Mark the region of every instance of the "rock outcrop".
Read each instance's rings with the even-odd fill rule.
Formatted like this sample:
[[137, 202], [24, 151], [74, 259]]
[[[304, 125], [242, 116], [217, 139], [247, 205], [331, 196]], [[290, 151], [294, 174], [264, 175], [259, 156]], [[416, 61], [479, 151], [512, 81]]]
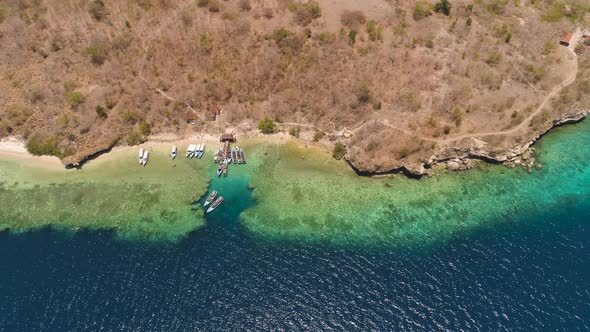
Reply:
[[433, 155], [422, 162], [415, 163], [400, 161], [392, 161], [387, 167], [372, 164], [370, 160], [355, 158], [353, 153], [347, 154], [346, 159], [356, 172], [361, 175], [379, 175], [397, 173], [404, 173], [412, 177], [419, 177], [432, 174], [431, 170], [434, 166], [443, 164], [450, 171], [460, 171], [469, 169], [473, 167], [473, 160], [481, 160], [489, 163], [502, 164], [508, 167], [521, 166], [530, 171], [544, 167], [537, 163], [531, 152], [535, 150], [531, 146], [544, 135], [552, 129], [567, 124], [576, 123], [584, 119], [590, 112], [589, 110], [580, 110], [566, 114], [538, 132], [524, 143], [504, 148], [493, 145], [477, 138], [470, 138], [460, 141], [455, 145], [442, 147]]

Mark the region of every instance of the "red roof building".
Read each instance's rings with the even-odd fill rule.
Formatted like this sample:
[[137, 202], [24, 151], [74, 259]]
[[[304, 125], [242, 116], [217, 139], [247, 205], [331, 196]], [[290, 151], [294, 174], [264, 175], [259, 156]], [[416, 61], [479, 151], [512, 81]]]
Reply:
[[570, 33], [563, 35], [560, 40], [560, 44], [566, 46], [570, 46], [570, 43], [573, 35]]

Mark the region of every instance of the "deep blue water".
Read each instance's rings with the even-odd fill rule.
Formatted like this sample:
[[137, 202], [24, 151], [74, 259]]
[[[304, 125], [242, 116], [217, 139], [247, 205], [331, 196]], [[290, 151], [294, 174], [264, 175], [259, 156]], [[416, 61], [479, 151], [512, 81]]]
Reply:
[[111, 232], [80, 232], [72, 235], [48, 229], [19, 235], [0, 232], [0, 331], [89, 331], [105, 330], [147, 331], [328, 330], [405, 330], [428, 331], [440, 330], [527, 331], [581, 331], [590, 329], [590, 199], [523, 220], [500, 223], [431, 248], [336, 248], [330, 245], [275, 242], [252, 237], [235, 220], [235, 214], [226, 211], [209, 220], [207, 227], [193, 234], [182, 243], [165, 245], [115, 240]]

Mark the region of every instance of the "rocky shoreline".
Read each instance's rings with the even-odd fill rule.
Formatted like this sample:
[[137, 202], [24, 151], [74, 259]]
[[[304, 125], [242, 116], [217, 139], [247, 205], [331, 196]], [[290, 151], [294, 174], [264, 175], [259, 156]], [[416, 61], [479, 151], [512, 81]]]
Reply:
[[356, 173], [362, 176], [380, 176], [390, 174], [402, 173], [409, 177], [416, 178], [434, 175], [434, 167], [441, 166], [445, 168], [449, 171], [461, 171], [473, 168], [475, 161], [482, 161], [493, 164], [502, 164], [509, 168], [522, 167], [530, 172], [534, 169], [539, 169], [544, 166], [537, 162], [534, 156], [535, 149], [532, 145], [550, 131], [555, 128], [568, 124], [573, 124], [582, 121], [590, 114], [590, 110], [582, 110], [584, 111], [571, 112], [554, 121], [525, 143], [517, 145], [507, 150], [503, 153], [498, 153], [490, 148], [486, 142], [472, 138], [469, 146], [463, 147], [454, 147], [446, 148], [435, 154], [425, 161], [414, 165], [401, 164], [400, 166], [385, 170], [376, 171], [362, 168], [355, 164], [355, 162], [346, 156], [345, 158], [347, 162]]

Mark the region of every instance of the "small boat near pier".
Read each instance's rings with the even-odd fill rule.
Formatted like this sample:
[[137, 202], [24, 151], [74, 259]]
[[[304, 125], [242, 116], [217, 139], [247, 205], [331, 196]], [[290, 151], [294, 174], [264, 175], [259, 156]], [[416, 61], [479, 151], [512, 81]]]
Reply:
[[149, 158], [149, 152], [148, 150], [144, 150], [142, 158], [141, 165], [146, 166]]
[[144, 149], [142, 148], [139, 149], [139, 154], [138, 159], [139, 165], [143, 165], [143, 159]]
[[246, 159], [245, 152], [242, 147], [241, 149], [240, 147], [239, 152], [241, 163], [245, 164], [246, 163]]
[[205, 151], [205, 145], [204, 143], [199, 145], [199, 148], [197, 152], [197, 156], [200, 160], [203, 156]]
[[207, 210], [206, 212], [209, 213], [213, 211], [222, 203], [224, 199], [223, 196], [221, 196], [217, 198], [213, 203]]
[[205, 201], [203, 205], [205, 207], [211, 203], [215, 198], [217, 195], [217, 191], [213, 190], [208, 196]]

